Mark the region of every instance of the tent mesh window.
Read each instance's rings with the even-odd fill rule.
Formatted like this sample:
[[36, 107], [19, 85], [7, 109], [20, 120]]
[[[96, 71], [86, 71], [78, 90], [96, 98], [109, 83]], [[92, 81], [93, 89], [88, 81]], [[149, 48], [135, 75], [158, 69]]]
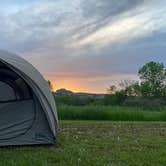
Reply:
[[30, 88], [24, 80], [16, 73], [4, 65], [0, 63], [0, 141], [12, 139], [16, 138], [27, 133], [31, 128], [34, 122], [35, 118], [35, 107], [31, 90]]
[[5, 67], [1, 66], [0, 69], [0, 103], [5, 102], [16, 101], [23, 100], [27, 100], [32, 98], [32, 94], [30, 89], [29, 87], [22, 78], [19, 77], [16, 73]]

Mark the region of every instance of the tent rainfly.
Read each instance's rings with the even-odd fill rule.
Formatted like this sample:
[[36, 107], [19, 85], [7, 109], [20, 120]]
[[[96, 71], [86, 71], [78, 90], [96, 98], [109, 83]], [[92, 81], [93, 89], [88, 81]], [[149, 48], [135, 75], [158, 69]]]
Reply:
[[29, 63], [25, 60], [18, 56], [4, 51], [0, 51], [0, 146], [19, 145], [47, 144], [54, 144], [56, 139], [58, 119], [56, 109], [56, 105], [52, 94], [50, 90], [47, 82], [37, 70]]

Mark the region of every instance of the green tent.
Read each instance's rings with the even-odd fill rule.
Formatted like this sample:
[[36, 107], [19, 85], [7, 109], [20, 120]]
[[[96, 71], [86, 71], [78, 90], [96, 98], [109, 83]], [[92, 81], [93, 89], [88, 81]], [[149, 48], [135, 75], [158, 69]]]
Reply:
[[22, 145], [45, 144], [51, 144], [55, 143], [56, 139], [57, 131], [58, 118], [56, 110], [56, 104], [47, 82], [43, 77], [32, 65], [22, 58], [14, 54], [9, 53], [4, 51], [0, 51], [0, 146], [15, 145]]

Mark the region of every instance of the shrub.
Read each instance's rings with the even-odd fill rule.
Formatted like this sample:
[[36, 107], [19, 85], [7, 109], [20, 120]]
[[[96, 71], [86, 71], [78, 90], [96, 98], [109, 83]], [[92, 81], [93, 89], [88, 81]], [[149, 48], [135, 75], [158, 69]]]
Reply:
[[161, 109], [166, 106], [166, 103], [164, 99], [162, 98], [146, 97], [128, 97], [123, 104], [125, 106], [132, 107], [136, 107], [146, 109], [156, 110], [157, 109]]
[[121, 90], [122, 91], [117, 92], [114, 94], [106, 94], [104, 98], [104, 104], [107, 105], [122, 105], [124, 102], [126, 98], [126, 94], [125, 91]]
[[94, 99], [90, 98], [82, 98], [77, 96], [71, 95], [73, 96], [67, 95], [63, 95], [61, 96], [55, 96], [56, 103], [59, 105], [67, 105], [80, 106], [89, 105], [94, 102]]

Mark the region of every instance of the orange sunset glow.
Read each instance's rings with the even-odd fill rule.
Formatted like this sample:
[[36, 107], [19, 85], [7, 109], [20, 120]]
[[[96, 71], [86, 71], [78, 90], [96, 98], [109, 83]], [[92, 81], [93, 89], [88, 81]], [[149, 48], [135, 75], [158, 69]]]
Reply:
[[94, 88], [93, 86], [93, 88], [87, 85], [87, 83], [85, 83], [81, 80], [75, 79], [77, 78], [71, 78], [73, 79], [68, 79], [58, 80], [58, 79], [51, 81], [53, 86], [53, 91], [55, 91], [59, 89], [64, 88], [70, 90], [74, 92], [80, 92], [95, 93], [104, 93], [106, 92], [106, 88], [105, 91], [103, 87], [103, 89], [101, 88], [100, 87], [97, 91], [95, 86]]
[[54, 81], [52, 82], [53, 86], [53, 91], [55, 91], [59, 89], [63, 88], [76, 92], [85, 91], [84, 86], [81, 86], [80, 82], [77, 81], [73, 79], [74, 80], [60, 80]]
[[32, 64], [43, 74], [46, 79], [51, 81], [55, 90], [63, 88], [77, 92], [106, 93], [110, 85], [119, 83], [124, 80], [133, 80], [137, 79], [137, 73], [139, 68], [149, 61], [166, 62], [166, 58], [165, 54], [166, 50], [165, 44], [166, 24], [166, 5], [165, 1], [150, 0], [141, 1], [143, 0], [124, 0], [123, 2], [114, 0], [107, 0], [103, 1], [99, 0], [84, 1], [80, 0], [66, 1], [68, 0], [52, 1], [40, 1], [24, 0], [20, 2], [14, 0], [10, 1], [2, 1], [0, 5], [1, 9], [1, 17], [0, 21], [1, 25], [0, 31], [1, 39], [0, 37], [1, 48], [17, 54], [28, 60]]
[[50, 80], [53, 86], [53, 90], [55, 91], [59, 89], [64, 88], [70, 90], [74, 92], [78, 92], [97, 93], [107, 93], [107, 88], [108, 90], [109, 86], [114, 84], [118, 84], [123, 80], [127, 79], [128, 80], [136, 80], [137, 78], [137, 76], [132, 74], [122, 74], [118, 73], [113, 75], [104, 76], [100, 76], [90, 77], [83, 77], [83, 74], [80, 73], [80, 77], [78, 74], [76, 75], [68, 73], [69, 74], [64, 75], [64, 72], [63, 75], [51, 75], [47, 73], [46, 78], [48, 80]]

